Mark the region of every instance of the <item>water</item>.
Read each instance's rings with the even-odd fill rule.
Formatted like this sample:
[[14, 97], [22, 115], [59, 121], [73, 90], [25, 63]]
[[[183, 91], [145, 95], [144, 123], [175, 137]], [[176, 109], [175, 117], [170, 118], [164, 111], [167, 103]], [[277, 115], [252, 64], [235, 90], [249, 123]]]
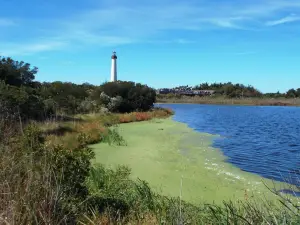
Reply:
[[185, 104], [161, 104], [160, 106], [171, 108], [175, 111], [174, 120], [185, 123], [197, 131], [220, 135], [220, 137], [214, 140], [213, 146], [222, 150], [224, 155], [228, 157], [227, 161], [237, 166], [242, 170], [258, 174], [264, 177], [293, 184], [300, 185], [300, 108], [296, 107], [252, 106], [231, 106], [209, 105]]

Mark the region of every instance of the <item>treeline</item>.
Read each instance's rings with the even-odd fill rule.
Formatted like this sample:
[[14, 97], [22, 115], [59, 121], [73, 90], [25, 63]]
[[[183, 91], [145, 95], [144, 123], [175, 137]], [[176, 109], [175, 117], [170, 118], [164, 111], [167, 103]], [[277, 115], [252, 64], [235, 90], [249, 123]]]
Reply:
[[299, 98], [300, 96], [300, 88], [296, 89], [291, 89], [289, 90], [285, 93], [275, 92], [277, 93], [263, 93], [254, 87], [250, 85], [247, 86], [242, 84], [236, 83], [238, 84], [233, 84], [232, 82], [229, 82], [225, 83], [202, 83], [193, 87], [184, 86], [176, 87], [179, 88], [191, 88], [197, 90], [213, 90], [215, 91], [214, 96], [223, 96], [231, 98], [251, 98], [256, 97], [277, 98]]
[[35, 80], [35, 76], [38, 72], [38, 67], [33, 67], [28, 63], [16, 61], [10, 58], [6, 58], [0, 57], [0, 108], [14, 111], [19, 113], [23, 119], [34, 119], [41, 120], [57, 114], [72, 114], [104, 111], [119, 112], [146, 111], [153, 107], [153, 103], [155, 102], [156, 94], [153, 89], [145, 85], [128, 82], [119, 81], [115, 83], [105, 83], [99, 86], [92, 85], [87, 83], [81, 84], [76, 84], [68, 82], [54, 82], [50, 83], [44, 82], [42, 83]]
[[226, 96], [231, 98], [242, 97], [261, 97], [262, 93], [252, 86], [246, 86], [242, 84], [234, 84], [230, 82], [226, 83], [211, 83], [213, 84], [203, 83], [195, 86], [194, 88], [200, 90], [213, 90], [215, 91], [215, 95], [221, 95]]

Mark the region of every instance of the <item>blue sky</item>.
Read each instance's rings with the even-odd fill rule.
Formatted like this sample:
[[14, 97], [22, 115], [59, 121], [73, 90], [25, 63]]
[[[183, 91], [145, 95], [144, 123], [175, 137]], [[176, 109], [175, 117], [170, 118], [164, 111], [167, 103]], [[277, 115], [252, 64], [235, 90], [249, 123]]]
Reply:
[[217, 0], [153, 0], [149, 1], [135, 0], [88, 0], [82, 1], [60, 0], [0, 0], [0, 55], [13, 57], [14, 59], [26, 61], [39, 68], [39, 72], [36, 78], [40, 81], [51, 81], [60, 80], [78, 83], [87, 82], [94, 84], [100, 84], [110, 78], [110, 57], [113, 50], [117, 51], [118, 59], [118, 79], [127, 80], [144, 83], [156, 88], [198, 84], [204, 82], [224, 82], [229, 81], [252, 85], [264, 92], [286, 91], [290, 88], [300, 88], [300, 0]]

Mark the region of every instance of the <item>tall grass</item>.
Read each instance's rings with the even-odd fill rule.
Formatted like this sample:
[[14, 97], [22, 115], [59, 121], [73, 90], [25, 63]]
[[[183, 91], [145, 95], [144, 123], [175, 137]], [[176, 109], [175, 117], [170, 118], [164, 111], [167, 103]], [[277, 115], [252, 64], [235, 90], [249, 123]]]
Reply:
[[171, 109], [157, 108], [156, 109], [148, 112], [138, 112], [123, 114], [119, 114], [119, 123], [128, 123], [132, 122], [147, 121], [156, 118], [166, 118], [173, 114], [173, 112]]
[[110, 128], [108, 129], [106, 134], [103, 134], [102, 138], [101, 138], [104, 143], [108, 143], [110, 145], [116, 144], [118, 146], [125, 146], [127, 145], [125, 140], [123, 138], [118, 132], [117, 127], [113, 127], [115, 128]]
[[45, 149], [40, 144], [40, 140], [25, 132], [28, 136], [18, 140], [11, 140], [12, 137], [6, 136], [7, 141], [11, 145], [1, 146], [0, 150], [0, 224], [59, 224], [65, 220], [64, 216], [60, 211], [61, 209], [59, 203], [61, 196], [59, 181], [56, 171], [54, 171], [50, 162], [52, 157], [50, 151], [42, 151]]

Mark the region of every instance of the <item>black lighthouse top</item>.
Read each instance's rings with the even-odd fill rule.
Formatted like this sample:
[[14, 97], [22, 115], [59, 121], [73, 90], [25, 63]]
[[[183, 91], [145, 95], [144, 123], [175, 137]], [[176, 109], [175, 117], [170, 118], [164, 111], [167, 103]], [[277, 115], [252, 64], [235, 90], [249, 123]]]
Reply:
[[113, 59], [117, 59], [116, 52], [114, 51], [111, 58]]

